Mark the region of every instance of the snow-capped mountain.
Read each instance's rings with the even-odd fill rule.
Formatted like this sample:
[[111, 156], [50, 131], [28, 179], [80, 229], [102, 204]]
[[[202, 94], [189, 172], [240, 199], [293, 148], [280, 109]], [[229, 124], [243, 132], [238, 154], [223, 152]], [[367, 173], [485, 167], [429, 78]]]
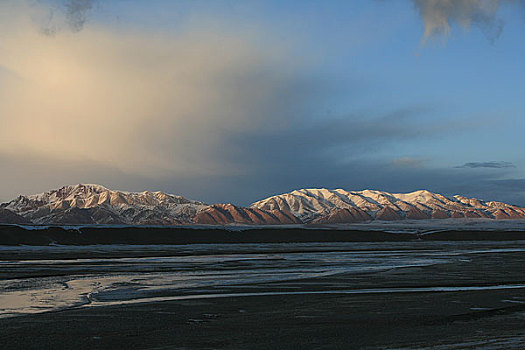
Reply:
[[322, 188], [323, 189], [306, 189], [296, 190], [289, 193], [278, 195], [253, 203], [250, 207], [265, 210], [284, 210], [289, 211], [306, 223], [350, 223], [377, 220], [428, 219], [463, 218], [521, 219], [525, 217], [525, 208], [514, 206], [499, 202], [486, 202], [473, 198], [468, 198], [457, 195], [450, 198], [424, 190], [407, 193], [390, 193], [382, 191], [369, 190], [359, 191], [348, 191], [341, 189], [330, 190]]
[[1, 207], [27, 219], [36, 224], [46, 224], [50, 223], [61, 224], [173, 224], [193, 223], [193, 218], [199, 210], [207, 206], [205, 203], [186, 199], [180, 196], [168, 194], [159, 191], [155, 192], [127, 192], [110, 190], [101, 185], [87, 184], [79, 184], [64, 187], [39, 194], [26, 196], [20, 196], [10, 202], [2, 204]]
[[159, 192], [130, 192], [110, 190], [103, 186], [92, 184], [79, 184], [64, 187], [39, 194], [26, 196], [22, 195], [7, 203], [0, 204], [0, 223], [66, 224], [78, 225], [83, 224], [175, 225], [186, 224], [210, 224], [215, 225], [238, 224], [248, 225], [291, 224], [302, 222], [288, 211], [274, 210], [266, 211], [253, 208], [243, 208], [228, 204], [220, 204], [208, 205], [199, 201], [189, 200], [181, 196]]
[[442, 195], [423, 190], [410, 193], [392, 193], [371, 190], [355, 191], [320, 189], [303, 189], [267, 198], [254, 203], [248, 208], [227, 204], [216, 204], [210, 205], [176, 195], [159, 192], [130, 192], [111, 190], [101, 185], [79, 184], [60, 188], [39, 194], [26, 196], [22, 195], [11, 201], [0, 205], [0, 223], [67, 224], [111, 224], [156, 225], [202, 224], [219, 225], [238, 224], [242, 225], [309, 224], [329, 224], [365, 222], [378, 220], [469, 218], [510, 219], [525, 219], [525, 208], [514, 206], [499, 202], [487, 202], [473, 198], [458, 196], [448, 198]]

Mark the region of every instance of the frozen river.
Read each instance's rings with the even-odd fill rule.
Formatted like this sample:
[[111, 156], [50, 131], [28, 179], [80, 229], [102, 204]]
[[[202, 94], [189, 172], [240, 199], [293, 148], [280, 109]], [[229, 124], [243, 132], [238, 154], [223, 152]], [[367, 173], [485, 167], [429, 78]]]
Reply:
[[[489, 289], [525, 289], [525, 273], [518, 279], [494, 278], [488, 270], [485, 277], [466, 273], [466, 269], [477, 271], [476, 263], [484, 258], [505, 260], [506, 256], [525, 255], [525, 242], [391, 242], [386, 243], [214, 244], [170, 246], [164, 245], [138, 246], [112, 245], [27, 247], [0, 247], [0, 318], [67, 309], [176, 300], [202, 299], [240, 296], [255, 296], [293, 294], [334, 294], [465, 291]], [[411, 268], [420, 268], [437, 265], [464, 266], [465, 275], [452, 270], [449, 277], [436, 280], [431, 275], [418, 281], [407, 281], [384, 277]]]

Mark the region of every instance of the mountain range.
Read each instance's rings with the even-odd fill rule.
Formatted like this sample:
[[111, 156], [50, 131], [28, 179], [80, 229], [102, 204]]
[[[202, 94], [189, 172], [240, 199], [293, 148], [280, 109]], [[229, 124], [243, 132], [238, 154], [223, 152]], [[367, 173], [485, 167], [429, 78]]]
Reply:
[[38, 194], [25, 196], [21, 195], [9, 202], [0, 204], [0, 223], [25, 224], [91, 225], [96, 224], [140, 225], [226, 225], [230, 224], [247, 225], [331, 224], [345, 224], [376, 221], [470, 218], [503, 219], [525, 219], [525, 208], [494, 201], [487, 202], [474, 198], [468, 198], [458, 195], [449, 197], [423, 190], [407, 193], [390, 193], [376, 190], [348, 191], [341, 189], [302, 189], [270, 197], [256, 202], [247, 207], [242, 207], [231, 204], [209, 204], [158, 191], [130, 192], [111, 190], [101, 185], [89, 184], [77, 184]]

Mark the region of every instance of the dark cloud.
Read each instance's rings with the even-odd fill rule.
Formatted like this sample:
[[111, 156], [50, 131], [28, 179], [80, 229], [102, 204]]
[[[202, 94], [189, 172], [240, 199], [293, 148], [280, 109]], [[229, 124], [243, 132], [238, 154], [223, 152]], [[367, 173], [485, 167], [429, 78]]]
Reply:
[[71, 30], [75, 32], [82, 30], [87, 19], [88, 14], [92, 10], [94, 5], [97, 0], [66, 0], [64, 5], [67, 21]]
[[470, 195], [491, 199], [503, 199], [495, 195], [488, 184], [481, 192], [470, 187], [472, 183], [487, 182], [497, 179], [496, 173], [480, 171], [474, 175], [468, 170], [425, 168], [422, 159], [411, 159], [410, 164], [415, 166], [399, 166], [388, 159], [383, 159], [377, 155], [395, 144], [422, 138], [426, 139], [453, 132], [461, 132], [456, 125], [449, 125], [445, 128], [441, 125], [421, 122], [427, 110], [418, 107], [405, 109], [384, 115], [348, 115], [344, 117], [320, 120], [313, 117], [297, 124], [294, 118], [288, 118], [287, 126], [279, 129], [253, 131], [249, 133], [227, 133], [222, 146], [217, 148], [215, 155], [220, 161], [247, 171], [230, 177], [213, 176], [181, 180], [186, 188], [193, 188], [203, 194], [194, 196], [211, 202], [212, 198], [203, 196], [213, 195], [215, 200], [230, 201], [244, 205], [266, 197], [300, 188], [324, 187], [329, 188], [344, 188], [350, 190], [376, 189], [394, 192], [403, 192], [426, 189], [447, 195], [462, 194], [466, 191]]
[[467, 196], [474, 197], [489, 201], [499, 201], [525, 207], [525, 179], [499, 179], [491, 177], [486, 174], [482, 174], [479, 176], [471, 176], [469, 181], [459, 184], [449, 184], [449, 190]]
[[412, 0], [416, 9], [424, 21], [425, 27], [424, 40], [442, 35], [446, 37], [450, 34], [451, 26], [455, 24], [465, 27], [475, 26], [481, 29], [488, 39], [493, 42], [499, 37], [503, 30], [504, 22], [497, 15], [498, 10], [503, 4], [524, 5], [525, 1], [521, 0]]
[[495, 169], [510, 168], [514, 168], [516, 167], [513, 163], [504, 161], [492, 161], [488, 162], [469, 162], [455, 168], [491, 168]]
[[501, 180], [495, 173], [479, 171], [474, 174], [467, 170], [423, 167], [413, 168], [396, 167], [386, 160], [364, 158], [345, 162], [335, 162], [331, 159], [315, 158], [303, 163], [297, 162], [287, 165], [279, 161], [279, 166], [261, 170], [259, 174], [241, 175], [230, 177], [207, 177], [178, 180], [178, 184], [196, 198], [200, 198], [209, 202], [218, 201], [230, 201], [244, 206], [260, 199], [301, 188], [343, 188], [349, 190], [377, 189], [395, 193], [409, 192], [421, 189], [426, 189], [449, 197], [457, 194], [489, 201], [493, 200], [525, 206], [525, 179]]
[[39, 27], [41, 33], [49, 36], [53, 36], [66, 28], [73, 32], [78, 32], [83, 29], [90, 13], [99, 1], [97, 0], [61, 0], [55, 3], [50, 4], [43, 0], [37, 0], [35, 3], [28, 0], [24, 0], [19, 3], [35, 7], [38, 10], [33, 13], [33, 19]]
[[[455, 129], [455, 125], [449, 125], [446, 130], [442, 129], [442, 125], [423, 123], [419, 120], [425, 109], [418, 107], [396, 111], [383, 115], [348, 115], [336, 118], [314, 118], [310, 117], [298, 118], [291, 115], [280, 115], [276, 112], [268, 114], [269, 124], [285, 121], [284, 126], [265, 130], [257, 129], [242, 133], [228, 133], [223, 138], [224, 142], [214, 156], [219, 159], [238, 168], [248, 169], [250, 173], [260, 177], [265, 173], [276, 173], [289, 171], [299, 177], [303, 177], [321, 170], [317, 177], [322, 178], [322, 173], [383, 149], [392, 143], [426, 137]], [[272, 104], [277, 110], [285, 108], [285, 105]], [[280, 120], [273, 120], [273, 116], [278, 115]], [[318, 169], [322, 163], [322, 170]]]

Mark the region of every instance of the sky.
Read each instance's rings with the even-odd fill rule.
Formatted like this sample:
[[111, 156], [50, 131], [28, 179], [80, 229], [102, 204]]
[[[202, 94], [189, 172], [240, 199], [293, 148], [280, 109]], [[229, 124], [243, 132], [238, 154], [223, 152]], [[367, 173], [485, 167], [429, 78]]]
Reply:
[[347, 190], [377, 189], [392, 192], [407, 192], [424, 189], [448, 195], [459, 194], [525, 206], [525, 98], [525, 40], [525, 0], [392, 0], [326, 1], [119, 0], [0, 0], [0, 203], [22, 194], [31, 194], [75, 183], [99, 183], [109, 188], [132, 191], [159, 190], [211, 203], [228, 202], [244, 206], [263, 198], [301, 188], [343, 188]]

